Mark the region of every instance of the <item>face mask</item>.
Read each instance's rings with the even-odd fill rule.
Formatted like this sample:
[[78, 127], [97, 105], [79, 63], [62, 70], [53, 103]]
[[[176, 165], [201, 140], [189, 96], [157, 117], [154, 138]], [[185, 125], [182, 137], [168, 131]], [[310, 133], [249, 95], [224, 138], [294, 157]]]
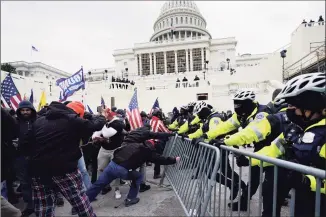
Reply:
[[288, 117], [291, 122], [297, 125], [303, 129], [305, 129], [313, 124], [314, 124], [320, 121], [322, 119], [318, 118], [320, 119], [308, 120], [310, 119], [305, 120], [304, 116], [300, 116], [295, 114], [295, 110], [297, 109], [287, 109], [286, 112], [287, 117]]

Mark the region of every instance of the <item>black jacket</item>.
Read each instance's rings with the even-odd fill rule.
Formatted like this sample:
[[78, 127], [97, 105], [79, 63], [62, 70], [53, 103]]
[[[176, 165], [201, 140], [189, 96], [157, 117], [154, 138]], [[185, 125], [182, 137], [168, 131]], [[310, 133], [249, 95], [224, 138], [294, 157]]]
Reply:
[[3, 108], [1, 108], [1, 182], [7, 179], [9, 175], [13, 173], [13, 165], [14, 159], [16, 155], [16, 150], [14, 146], [12, 145], [12, 141], [15, 137], [15, 134], [17, 127], [16, 119], [9, 114], [9, 111], [7, 111]]
[[[19, 155], [23, 154], [21, 153], [22, 147], [21, 140], [30, 129], [31, 129], [32, 125], [37, 118], [37, 114], [35, 109], [32, 103], [28, 101], [24, 100], [19, 103], [19, 107], [16, 111], [18, 127], [17, 126], [18, 131], [16, 131], [16, 136], [18, 139], [18, 146], [17, 151], [18, 155]], [[28, 108], [32, 110], [32, 112], [31, 116], [27, 119], [22, 116], [20, 110], [23, 108]]]
[[154, 145], [145, 140], [154, 139], [165, 139], [170, 136], [172, 136], [175, 134], [165, 133], [154, 133], [150, 131], [148, 126], [144, 126], [146, 127], [139, 128], [129, 133], [124, 140], [121, 147], [114, 152], [114, 156], [113, 161], [118, 164], [129, 170], [134, 170], [140, 167], [143, 163], [148, 162], [152, 162], [157, 163], [163, 165], [168, 165], [176, 163], [175, 158], [171, 157], [164, 157], [158, 154], [155, 149]]
[[61, 103], [57, 102], [51, 102], [45, 115], [38, 118], [34, 123], [32, 128], [25, 137], [24, 142], [24, 152], [29, 158], [31, 176], [38, 176], [42, 177], [57, 176], [76, 170], [78, 161], [82, 155], [81, 156], [80, 143], [83, 138], [91, 136], [92, 132], [102, 129], [105, 123], [105, 119], [103, 116], [99, 116], [90, 120], [86, 120], [81, 118], [72, 110]]

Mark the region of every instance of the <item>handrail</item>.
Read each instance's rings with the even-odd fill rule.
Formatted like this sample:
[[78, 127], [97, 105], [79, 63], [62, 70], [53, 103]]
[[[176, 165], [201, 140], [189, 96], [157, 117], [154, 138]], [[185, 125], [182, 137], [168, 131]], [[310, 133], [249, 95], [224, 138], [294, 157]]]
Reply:
[[299, 60], [289, 66], [285, 69], [283, 70], [286, 71], [290, 69], [290, 68], [303, 60], [307, 57], [313, 54], [321, 48], [325, 48], [325, 41], [324, 44], [320, 46], [314, 50], [312, 51], [308, 54], [303, 57]]

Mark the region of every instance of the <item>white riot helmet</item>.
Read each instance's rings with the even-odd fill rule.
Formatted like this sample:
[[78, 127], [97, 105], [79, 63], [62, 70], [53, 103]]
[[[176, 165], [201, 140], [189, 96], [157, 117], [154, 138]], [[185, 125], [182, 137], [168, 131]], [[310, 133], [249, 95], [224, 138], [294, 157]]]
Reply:
[[251, 90], [241, 90], [237, 92], [232, 99], [235, 100], [248, 100], [246, 99], [253, 101], [254, 101], [256, 96], [254, 92]]
[[199, 102], [197, 102], [194, 108], [193, 113], [193, 114], [197, 114], [198, 113], [204, 108], [209, 108], [207, 103], [203, 101]]
[[196, 105], [196, 102], [191, 102], [190, 103], [189, 102], [187, 106], [189, 106], [187, 107], [194, 106]]
[[293, 78], [287, 82], [285, 86], [275, 99], [275, 101], [281, 99], [283, 99], [297, 96], [302, 93], [306, 91], [310, 91], [325, 94], [326, 88], [326, 77], [325, 73], [321, 73], [316, 73], [304, 74]]
[[274, 101], [274, 105], [278, 106], [286, 102], [285, 101], [285, 100], [281, 98], [277, 98], [277, 96]]

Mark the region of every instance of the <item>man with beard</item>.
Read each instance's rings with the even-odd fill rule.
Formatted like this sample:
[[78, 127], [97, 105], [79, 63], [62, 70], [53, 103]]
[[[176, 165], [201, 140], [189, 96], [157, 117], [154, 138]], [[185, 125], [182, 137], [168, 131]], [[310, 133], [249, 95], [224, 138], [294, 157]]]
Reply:
[[23, 147], [22, 140], [24, 136], [32, 127], [33, 122], [36, 120], [37, 116], [36, 111], [32, 103], [28, 101], [21, 101], [19, 104], [17, 111], [16, 109], [17, 121], [18, 124], [17, 129], [18, 129], [17, 134], [18, 141], [17, 154], [18, 155], [15, 162], [15, 168], [17, 177], [21, 185], [22, 193], [24, 202], [28, 204], [22, 213], [22, 216], [28, 216], [34, 213], [34, 209], [33, 205], [32, 196], [31, 179], [28, 173], [28, 161], [22, 152]]

